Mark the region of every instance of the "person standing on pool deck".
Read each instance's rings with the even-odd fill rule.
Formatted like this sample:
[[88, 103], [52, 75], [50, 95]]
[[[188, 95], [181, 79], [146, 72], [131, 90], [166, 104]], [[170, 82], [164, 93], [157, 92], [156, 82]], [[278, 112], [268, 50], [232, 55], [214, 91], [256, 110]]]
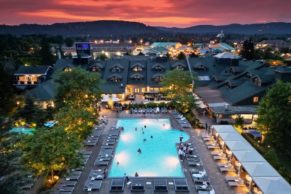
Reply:
[[139, 176], [137, 172], [135, 173], [135, 177], [138, 177]]
[[183, 136], [181, 135], [179, 139], [180, 139], [180, 144], [183, 140]]

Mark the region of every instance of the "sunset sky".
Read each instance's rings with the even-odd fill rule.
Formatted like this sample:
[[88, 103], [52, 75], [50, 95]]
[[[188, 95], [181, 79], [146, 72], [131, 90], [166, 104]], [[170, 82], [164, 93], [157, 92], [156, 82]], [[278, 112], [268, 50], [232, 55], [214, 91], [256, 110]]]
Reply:
[[211, 24], [248, 23], [279, 22], [277, 21], [291, 22], [291, 0], [0, 0], [0, 24], [7, 24], [12, 25], [16, 24], [29, 23], [50, 24], [60, 22], [88, 21], [101, 20], [122, 20], [142, 22], [149, 25], [160, 26], [164, 26], [173, 27], [171, 26], [184, 27], [202, 24]]

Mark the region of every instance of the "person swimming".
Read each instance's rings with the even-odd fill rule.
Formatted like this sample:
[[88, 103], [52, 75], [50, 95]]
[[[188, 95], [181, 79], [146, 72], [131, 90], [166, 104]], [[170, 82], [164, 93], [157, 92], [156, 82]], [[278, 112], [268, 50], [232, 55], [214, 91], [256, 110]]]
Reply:
[[146, 128], [146, 125], [144, 125], [144, 128]]
[[139, 176], [137, 172], [135, 173], [135, 177], [138, 177]]
[[118, 160], [117, 163], [118, 166], [120, 164]]
[[144, 143], [147, 139], [145, 138], [143, 139]]
[[140, 155], [141, 153], [142, 152], [140, 148], [139, 147], [137, 151]]
[[149, 137], [153, 139], [153, 136], [152, 135]]
[[137, 127], [135, 127], [135, 131], [137, 131]]

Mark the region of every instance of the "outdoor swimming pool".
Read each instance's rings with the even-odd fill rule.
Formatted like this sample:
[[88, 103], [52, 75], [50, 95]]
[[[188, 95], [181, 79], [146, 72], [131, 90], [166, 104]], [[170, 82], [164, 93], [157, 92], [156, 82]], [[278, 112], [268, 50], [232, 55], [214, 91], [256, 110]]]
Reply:
[[[177, 152], [176, 145], [179, 141], [180, 136], [183, 136], [183, 141], [187, 141], [189, 139], [189, 135], [182, 131], [171, 128], [170, 119], [119, 119], [117, 123], [117, 127], [123, 126], [124, 130], [121, 134], [117, 145], [115, 154], [109, 174], [109, 177], [124, 177], [125, 173], [128, 176], [134, 176], [137, 171], [139, 176], [148, 177], [184, 177], [184, 176]], [[141, 153], [136, 152], [140, 147]], [[147, 128], [144, 128], [145, 124]]]
[[35, 128], [31, 128], [19, 127], [15, 127], [10, 130], [10, 132], [13, 132], [23, 134], [29, 134], [29, 135], [33, 134], [33, 133], [35, 130]]

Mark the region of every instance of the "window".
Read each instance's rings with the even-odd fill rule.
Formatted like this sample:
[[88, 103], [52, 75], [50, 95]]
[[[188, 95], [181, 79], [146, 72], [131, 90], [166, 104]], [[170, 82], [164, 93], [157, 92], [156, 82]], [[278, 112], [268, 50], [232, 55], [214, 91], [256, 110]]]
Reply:
[[139, 66], [135, 66], [133, 69], [134, 72], [139, 72], [143, 71], [142, 67]]
[[253, 99], [253, 103], [258, 103], [259, 101], [259, 97], [258, 96], [254, 96]]

